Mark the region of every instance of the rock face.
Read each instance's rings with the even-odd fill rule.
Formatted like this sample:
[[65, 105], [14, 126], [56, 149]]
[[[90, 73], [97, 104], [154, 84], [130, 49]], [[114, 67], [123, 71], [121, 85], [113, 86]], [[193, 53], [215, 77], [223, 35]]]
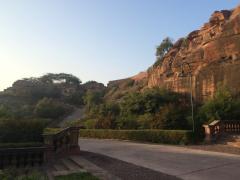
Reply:
[[226, 10], [218, 11], [214, 12], [210, 18], [209, 22], [205, 24], [201, 29], [191, 32], [186, 38], [182, 38], [177, 41], [174, 46], [164, 57], [162, 65], [150, 69], [148, 76], [148, 87], [164, 87], [177, 92], [190, 93], [190, 84], [192, 84], [193, 95], [197, 101], [202, 101], [213, 95], [217, 88], [219, 83], [228, 86], [231, 91], [235, 93], [240, 92], [240, 6], [235, 9], [230, 11]]

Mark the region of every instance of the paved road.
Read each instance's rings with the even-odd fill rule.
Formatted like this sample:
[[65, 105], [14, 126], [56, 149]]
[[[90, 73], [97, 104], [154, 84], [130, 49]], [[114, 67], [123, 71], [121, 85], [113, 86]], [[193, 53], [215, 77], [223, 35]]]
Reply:
[[221, 153], [212, 152], [197, 150], [189, 149], [181, 147], [163, 145], [145, 144], [124, 141], [110, 140], [81, 139], [80, 139], [79, 141], [80, 147], [82, 150], [96, 153], [105, 155], [131, 163], [140, 166], [152, 169], [153, 170], [176, 176], [188, 180], [236, 180], [240, 179], [240, 156]]

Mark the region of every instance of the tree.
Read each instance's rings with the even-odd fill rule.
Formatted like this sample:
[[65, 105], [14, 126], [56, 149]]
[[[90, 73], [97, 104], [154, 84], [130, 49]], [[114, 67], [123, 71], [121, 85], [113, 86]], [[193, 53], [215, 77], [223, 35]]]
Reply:
[[86, 105], [88, 111], [90, 111], [91, 108], [95, 108], [95, 106], [101, 104], [103, 100], [103, 94], [102, 92], [94, 91], [87, 91], [86, 95], [83, 97], [85, 105]]
[[185, 116], [186, 112], [182, 107], [174, 105], [175, 104], [168, 104], [164, 106], [163, 106], [160, 111], [156, 114], [154, 119], [152, 123], [152, 127], [158, 129], [188, 129], [189, 125]]
[[38, 102], [34, 110], [37, 116], [43, 118], [54, 118], [52, 119], [58, 118], [64, 115], [69, 113], [71, 110], [72, 109], [68, 106], [53, 99], [48, 98], [44, 98]]
[[204, 103], [202, 107], [200, 108], [199, 113], [199, 120], [203, 123], [207, 121], [210, 122], [214, 120], [220, 120], [239, 119], [240, 117], [240, 111], [239, 109], [240, 105], [240, 101], [238, 98], [234, 98], [234, 97], [229, 90], [225, 87], [220, 86], [213, 97], [213, 98]]
[[77, 77], [71, 74], [61, 73], [57, 74], [49, 73], [45, 75], [40, 78], [41, 81], [45, 83], [52, 84], [57, 83], [62, 84], [73, 85], [77, 85], [77, 86], [81, 84], [81, 80]]
[[0, 118], [3, 117], [7, 117], [11, 116], [11, 114], [10, 109], [3, 105], [0, 105]]
[[26, 79], [19, 80], [15, 82], [14, 83], [12, 88], [13, 90], [14, 96], [22, 97], [33, 100], [38, 100], [44, 97], [47, 97], [56, 98], [60, 96], [60, 92], [58, 88], [55, 86], [51, 84], [47, 84], [43, 82], [37, 78], [24, 78]]
[[156, 51], [156, 55], [157, 59], [154, 65], [154, 66], [161, 65], [163, 58], [168, 51], [169, 53], [169, 51], [173, 46], [173, 42], [171, 38], [167, 37], [164, 39], [163, 40], [159, 46], [157, 46]]
[[0, 121], [0, 142], [8, 143], [27, 142], [40, 142], [42, 141], [42, 137], [43, 129], [48, 125], [49, 121], [45, 119], [16, 119], [13, 118], [9, 119], [4, 119]]

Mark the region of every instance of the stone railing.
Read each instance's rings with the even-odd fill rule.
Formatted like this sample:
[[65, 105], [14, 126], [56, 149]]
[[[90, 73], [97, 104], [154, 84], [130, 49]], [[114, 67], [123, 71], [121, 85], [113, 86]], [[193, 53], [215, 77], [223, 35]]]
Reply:
[[210, 143], [217, 140], [222, 134], [227, 133], [240, 133], [240, 121], [235, 120], [226, 120], [222, 121], [218, 120], [214, 120], [213, 122], [207, 125], [203, 125], [203, 126], [205, 130], [205, 142]]
[[223, 121], [224, 125], [224, 132], [236, 133], [240, 133], [240, 121]]
[[9, 148], [9, 146], [5, 147], [0, 147], [0, 169], [2, 169], [8, 167], [15, 167], [36, 166], [41, 165], [45, 162], [49, 162], [50, 161], [54, 158], [72, 154], [77, 154], [81, 151], [80, 150], [78, 143], [79, 131], [80, 127], [68, 127], [68, 128], [61, 130], [56, 133], [49, 133], [43, 134], [43, 136], [44, 142], [42, 146], [41, 143], [36, 146], [32, 147], [24, 147], [24, 145], [21, 145], [21, 147], [13, 148]]
[[12, 167], [18, 167], [35, 166], [39, 166], [43, 164], [44, 160], [44, 152], [45, 148], [43, 147], [27, 147], [23, 148], [0, 148], [0, 169], [6, 168], [11, 166]]
[[71, 154], [77, 154], [80, 152], [80, 148], [78, 144], [78, 140], [80, 127], [68, 127], [56, 133], [43, 134], [44, 141], [44, 145], [46, 149], [45, 154], [45, 159], [49, 160], [55, 157], [63, 156]]

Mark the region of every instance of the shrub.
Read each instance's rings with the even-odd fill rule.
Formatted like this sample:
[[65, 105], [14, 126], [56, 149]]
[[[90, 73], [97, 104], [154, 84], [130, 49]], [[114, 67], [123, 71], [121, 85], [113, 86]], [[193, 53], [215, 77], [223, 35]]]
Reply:
[[4, 170], [0, 170], [0, 179], [3, 180], [46, 180], [48, 179], [46, 175], [45, 176], [42, 172], [28, 168], [21, 169], [11, 168], [13, 169], [9, 169], [2, 171]]
[[154, 120], [154, 115], [149, 113], [146, 114], [138, 116], [138, 123], [139, 127], [137, 128], [142, 129], [150, 129], [151, 127], [151, 125]]
[[40, 119], [32, 119], [30, 120], [26, 119], [22, 120], [16, 119], [5, 119], [0, 121], [0, 141], [3, 143], [8, 143], [15, 142], [13, 143], [26, 142], [41, 142], [42, 140], [42, 136], [43, 130], [47, 125], [49, 121], [48, 120]]
[[212, 99], [208, 100], [201, 108], [200, 106], [199, 115], [199, 121], [203, 123], [207, 121], [210, 122], [216, 119], [221, 120], [228, 120], [239, 119], [240, 117], [240, 112], [239, 108], [240, 106], [240, 102], [239, 98], [235, 98], [227, 88], [223, 87], [219, 87], [219, 88]]
[[186, 112], [184, 109], [172, 104], [168, 104], [161, 108], [161, 110], [156, 114], [152, 123], [152, 127], [155, 129], [188, 129], [188, 121], [187, 121], [185, 116]]
[[37, 116], [43, 118], [58, 118], [69, 113], [72, 109], [68, 106], [53, 99], [45, 98], [44, 98], [38, 102], [34, 110]]
[[7, 107], [3, 105], [0, 105], [0, 117], [9, 117], [11, 113], [10, 114], [10, 109]]
[[83, 92], [76, 91], [78, 92], [75, 92], [71, 94], [70, 95], [65, 97], [64, 100], [65, 102], [73, 105], [79, 106], [84, 104], [83, 99]]
[[88, 119], [84, 122], [84, 126], [88, 129], [94, 129], [96, 126], [97, 119]]
[[83, 129], [81, 130], [80, 131], [80, 137], [94, 138], [105, 139], [113, 139], [130, 140], [148, 142], [158, 143], [175, 144], [187, 144], [192, 142], [193, 135], [191, 131], [177, 130], [105, 130], [101, 129], [95, 130], [87, 130]]

